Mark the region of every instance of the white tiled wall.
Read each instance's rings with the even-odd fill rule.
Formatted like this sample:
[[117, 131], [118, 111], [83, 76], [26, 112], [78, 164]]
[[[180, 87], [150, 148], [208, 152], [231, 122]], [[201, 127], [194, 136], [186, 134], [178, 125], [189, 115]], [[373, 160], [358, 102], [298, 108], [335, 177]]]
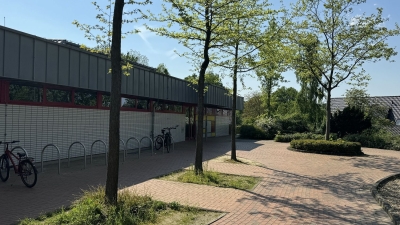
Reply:
[[231, 122], [231, 117], [229, 116], [216, 116], [216, 136], [224, 136], [229, 135], [229, 125]]
[[[35, 158], [36, 162], [41, 160], [41, 152], [44, 146], [51, 143], [57, 145], [60, 150], [62, 159], [68, 157], [68, 149], [71, 144], [76, 141], [82, 142], [86, 148], [86, 154], [89, 155], [91, 146], [94, 141], [99, 139], [108, 143], [108, 131], [109, 111], [107, 110], [33, 106], [19, 105], [8, 105], [0, 104], [0, 141], [20, 140], [21, 142], [13, 146], [19, 145], [25, 148], [30, 156]], [[121, 123], [120, 132], [121, 138], [124, 142], [131, 137], [135, 137], [140, 140], [142, 137], [151, 135], [151, 112], [143, 112], [121, 111]], [[178, 129], [172, 131], [175, 142], [185, 141], [185, 114], [160, 113], [156, 113], [155, 118], [155, 135], [161, 133], [161, 127], [180, 125]], [[54, 148], [50, 147], [44, 153], [44, 161], [57, 159], [57, 152]], [[74, 145], [71, 149], [71, 157], [79, 156], [83, 156], [83, 148], [79, 145]], [[94, 145], [93, 150], [93, 154], [104, 152], [104, 147], [99, 143]], [[138, 144], [134, 141], [129, 141], [128, 148], [136, 148]], [[145, 141], [142, 143], [148, 145], [149, 141]]]

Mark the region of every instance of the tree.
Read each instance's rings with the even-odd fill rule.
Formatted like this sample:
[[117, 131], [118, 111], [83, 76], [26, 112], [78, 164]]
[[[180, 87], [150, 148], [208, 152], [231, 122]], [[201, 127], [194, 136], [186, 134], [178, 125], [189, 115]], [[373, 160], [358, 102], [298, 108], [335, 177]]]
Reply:
[[[121, 50], [122, 28], [122, 24], [135, 22], [142, 17], [133, 18], [132, 15], [141, 12], [139, 8], [123, 12], [125, 5], [145, 5], [151, 3], [149, 0], [143, 0], [142, 2], [130, 0], [126, 2], [123, 0], [117, 0], [113, 1], [109, 0], [105, 10], [98, 5], [96, 1], [93, 4], [99, 12], [96, 17], [100, 24], [92, 25], [81, 24], [77, 20], [72, 23], [85, 32], [85, 38], [96, 41], [97, 45], [94, 49], [107, 54], [111, 59], [111, 84], [110, 107], [109, 132], [109, 148], [107, 174], [105, 193], [105, 201], [109, 204], [116, 205], [117, 201], [118, 181], [119, 160], [120, 124], [121, 89], [121, 78], [122, 74], [129, 75], [127, 71], [130, 67], [129, 63], [122, 62]], [[124, 15], [131, 19], [123, 19]], [[130, 31], [125, 33], [132, 33], [136, 31]], [[127, 58], [131, 57], [128, 52]], [[94, 34], [98, 32], [101, 34]], [[114, 4], [114, 10], [112, 10]]]
[[167, 68], [166, 67], [164, 63], [161, 63], [157, 66], [156, 71], [157, 72], [158, 72], [162, 74], [164, 74], [170, 76], [170, 75]]
[[131, 50], [126, 53], [127, 54], [122, 54], [121, 56], [124, 61], [127, 62], [135, 62], [144, 65], [148, 66], [148, 58], [144, 55], [143, 55], [139, 52], [135, 50]]
[[[223, 88], [227, 89], [226, 88], [223, 84], [220, 77], [217, 73], [215, 73], [212, 71], [207, 71], [205, 75], [205, 84], [209, 84], [217, 86]], [[198, 80], [198, 76], [196, 74], [192, 74], [192, 75], [185, 77], [184, 80], [190, 82], [190, 84], [194, 86], [197, 85]]]
[[[390, 19], [382, 17], [382, 8], [377, 8], [377, 14], [372, 14], [368, 16], [365, 13], [361, 15], [350, 17], [353, 12], [352, 7], [367, 2], [364, 0], [308, 0], [299, 2], [296, 9], [306, 20], [299, 23], [296, 30], [297, 34], [292, 37], [292, 41], [298, 44], [299, 48], [299, 53], [302, 57], [298, 62], [298, 66], [302, 68], [307, 68], [312, 76], [316, 79], [323, 89], [325, 93], [326, 103], [326, 124], [325, 139], [329, 141], [330, 131], [331, 105], [331, 91], [339, 86], [343, 81], [348, 80], [363, 81], [366, 75], [361, 66], [366, 62], [375, 62], [383, 59], [388, 60], [393, 56], [397, 54], [385, 41], [390, 37], [400, 34], [400, 28], [396, 23], [394, 29], [389, 29], [382, 24]], [[314, 51], [306, 51], [306, 46], [311, 42], [318, 42]]]
[[254, 123], [255, 119], [261, 115], [264, 114], [265, 110], [265, 106], [263, 104], [263, 96], [261, 92], [253, 92], [247, 95], [246, 97], [247, 99], [244, 103], [244, 107], [242, 115], [243, 120], [244, 124], [250, 124]]
[[112, 72], [111, 91], [110, 117], [109, 122], [109, 149], [108, 160], [107, 175], [105, 193], [106, 202], [115, 206], [117, 202], [118, 180], [119, 161], [120, 123], [120, 115], [121, 93], [121, 78], [122, 74], [121, 63], [121, 32], [124, 0], [116, 0], [114, 9], [111, 51], [111, 68]]
[[[163, 0], [172, 4], [169, 9], [163, 4], [163, 14], [156, 16], [150, 13], [149, 17], [151, 21], [166, 22], [167, 26], [156, 28], [148, 27], [146, 28], [162, 36], [176, 39], [190, 50], [183, 55], [192, 59], [196, 64], [200, 58], [202, 62], [194, 66], [199, 69], [199, 73], [197, 85], [198, 87], [198, 99], [197, 112], [198, 118], [197, 122], [196, 143], [196, 154], [194, 167], [196, 174], [202, 174], [203, 170], [203, 131], [205, 75], [208, 67], [210, 63], [211, 49], [216, 48], [221, 41], [220, 36], [222, 33], [221, 29], [227, 21], [231, 20], [233, 15], [237, 15], [233, 8], [231, 8], [232, 4], [240, 0]], [[174, 25], [179, 26], [178, 30], [169, 29]]]

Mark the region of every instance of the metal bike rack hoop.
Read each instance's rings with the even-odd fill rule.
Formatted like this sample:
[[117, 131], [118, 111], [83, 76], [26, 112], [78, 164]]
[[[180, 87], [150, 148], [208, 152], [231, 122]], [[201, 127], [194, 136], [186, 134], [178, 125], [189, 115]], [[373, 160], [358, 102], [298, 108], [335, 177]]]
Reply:
[[128, 138], [125, 144], [125, 155], [126, 153], [128, 149], [127, 150], [128, 146], [128, 142], [131, 140], [136, 140], [138, 144], [139, 148], [139, 151], [138, 158], [140, 158], [140, 142], [137, 138], [134, 137]]
[[172, 145], [173, 149], [172, 147], [172, 151], [174, 151], [174, 144], [175, 142], [171, 134], [170, 138], [171, 136]]
[[120, 138], [120, 142], [122, 142], [123, 146], [123, 152], [124, 150], [123, 155], [123, 162], [125, 162], [126, 153], [125, 142], [121, 139]]
[[139, 156], [140, 158], [141, 144], [143, 139], [149, 139], [151, 144], [151, 148], [152, 154], [151, 154], [152, 156], [154, 152], [153, 151], [154, 146], [153, 145], [154, 142], [153, 141], [150, 137], [146, 136], [145, 136], [141, 138], [139, 144]]
[[104, 144], [105, 150], [105, 165], [107, 165], [107, 155], [108, 157], [107, 145], [104, 141], [100, 140], [96, 140], [92, 143], [91, 147], [90, 152], [91, 159], [90, 157], [90, 164], [92, 164], [92, 155], [93, 155], [92, 153], [94, 144], [98, 142], [100, 142]]
[[23, 150], [26, 155], [26, 157], [28, 157], [28, 153], [27, 152], [24, 148], [20, 146], [17, 146], [11, 149], [11, 153], [12, 152], [16, 149], [20, 149]]
[[57, 149], [58, 157], [58, 174], [60, 174], [60, 167], [61, 163], [60, 158], [60, 151], [58, 147], [56, 145], [52, 144], [48, 144], [42, 149], [41, 156], [41, 172], [43, 172], [43, 155], [44, 151], [46, 148], [51, 146], [56, 148]]
[[68, 167], [70, 167], [70, 151], [73, 145], [75, 144], [79, 144], [83, 147], [84, 153], [84, 169], [86, 169], [86, 147], [81, 142], [77, 141], [75, 142], [74, 142], [69, 146], [68, 153]]

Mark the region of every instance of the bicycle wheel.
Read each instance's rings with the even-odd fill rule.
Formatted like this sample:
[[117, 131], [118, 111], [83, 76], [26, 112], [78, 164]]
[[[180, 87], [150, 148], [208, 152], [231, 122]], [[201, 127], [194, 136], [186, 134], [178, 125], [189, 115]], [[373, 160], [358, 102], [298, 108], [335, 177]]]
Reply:
[[154, 143], [156, 151], [157, 150], [158, 150], [162, 147], [163, 143], [163, 140], [161, 136], [157, 136]]
[[4, 182], [8, 180], [9, 176], [10, 167], [9, 166], [9, 162], [7, 156], [3, 154], [0, 158], [0, 179]]
[[35, 167], [30, 160], [26, 159], [26, 160], [21, 161], [19, 165], [19, 174], [23, 183], [28, 187], [31, 188], [36, 185], [37, 179], [37, 171]]

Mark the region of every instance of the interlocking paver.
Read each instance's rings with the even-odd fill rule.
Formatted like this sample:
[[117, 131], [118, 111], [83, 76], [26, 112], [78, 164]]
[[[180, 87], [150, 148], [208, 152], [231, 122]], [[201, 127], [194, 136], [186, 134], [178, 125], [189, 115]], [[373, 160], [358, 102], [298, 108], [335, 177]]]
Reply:
[[[222, 155], [229, 154], [230, 143], [227, 137], [207, 139], [204, 148], [204, 159], [208, 161], [206, 168], [226, 173], [257, 176], [263, 179], [252, 191], [246, 191], [153, 179], [153, 178], [191, 165], [194, 160], [194, 142], [177, 143], [175, 152], [168, 154], [158, 154], [151, 156], [149, 151], [142, 153], [141, 158], [137, 160], [137, 154], [128, 154], [126, 162], [120, 164], [119, 188], [141, 194], [148, 194], [157, 199], [169, 202], [176, 201], [188, 205], [227, 212], [226, 216], [212, 224], [382, 224], [391, 224], [390, 219], [376, 203], [368, 190], [374, 182], [386, 176], [400, 171], [400, 152], [363, 148], [368, 157], [344, 157], [301, 153], [287, 150], [288, 144], [269, 141], [259, 141], [237, 140], [237, 156], [259, 162], [261, 166], [226, 163], [220, 160], [209, 160]], [[94, 165], [88, 165], [87, 170], [81, 170], [83, 161], [73, 161], [71, 168], [66, 168], [66, 162], [62, 166], [61, 176], [57, 174], [55, 165], [45, 165], [45, 173], [40, 173], [37, 185], [32, 189], [25, 188], [19, 178], [12, 174], [9, 181], [0, 184], [0, 209], [0, 224], [10, 224], [25, 216], [34, 217], [43, 212], [51, 211], [60, 207], [69, 205], [82, 191], [92, 186], [104, 185], [106, 172], [103, 158], [95, 158]]]

